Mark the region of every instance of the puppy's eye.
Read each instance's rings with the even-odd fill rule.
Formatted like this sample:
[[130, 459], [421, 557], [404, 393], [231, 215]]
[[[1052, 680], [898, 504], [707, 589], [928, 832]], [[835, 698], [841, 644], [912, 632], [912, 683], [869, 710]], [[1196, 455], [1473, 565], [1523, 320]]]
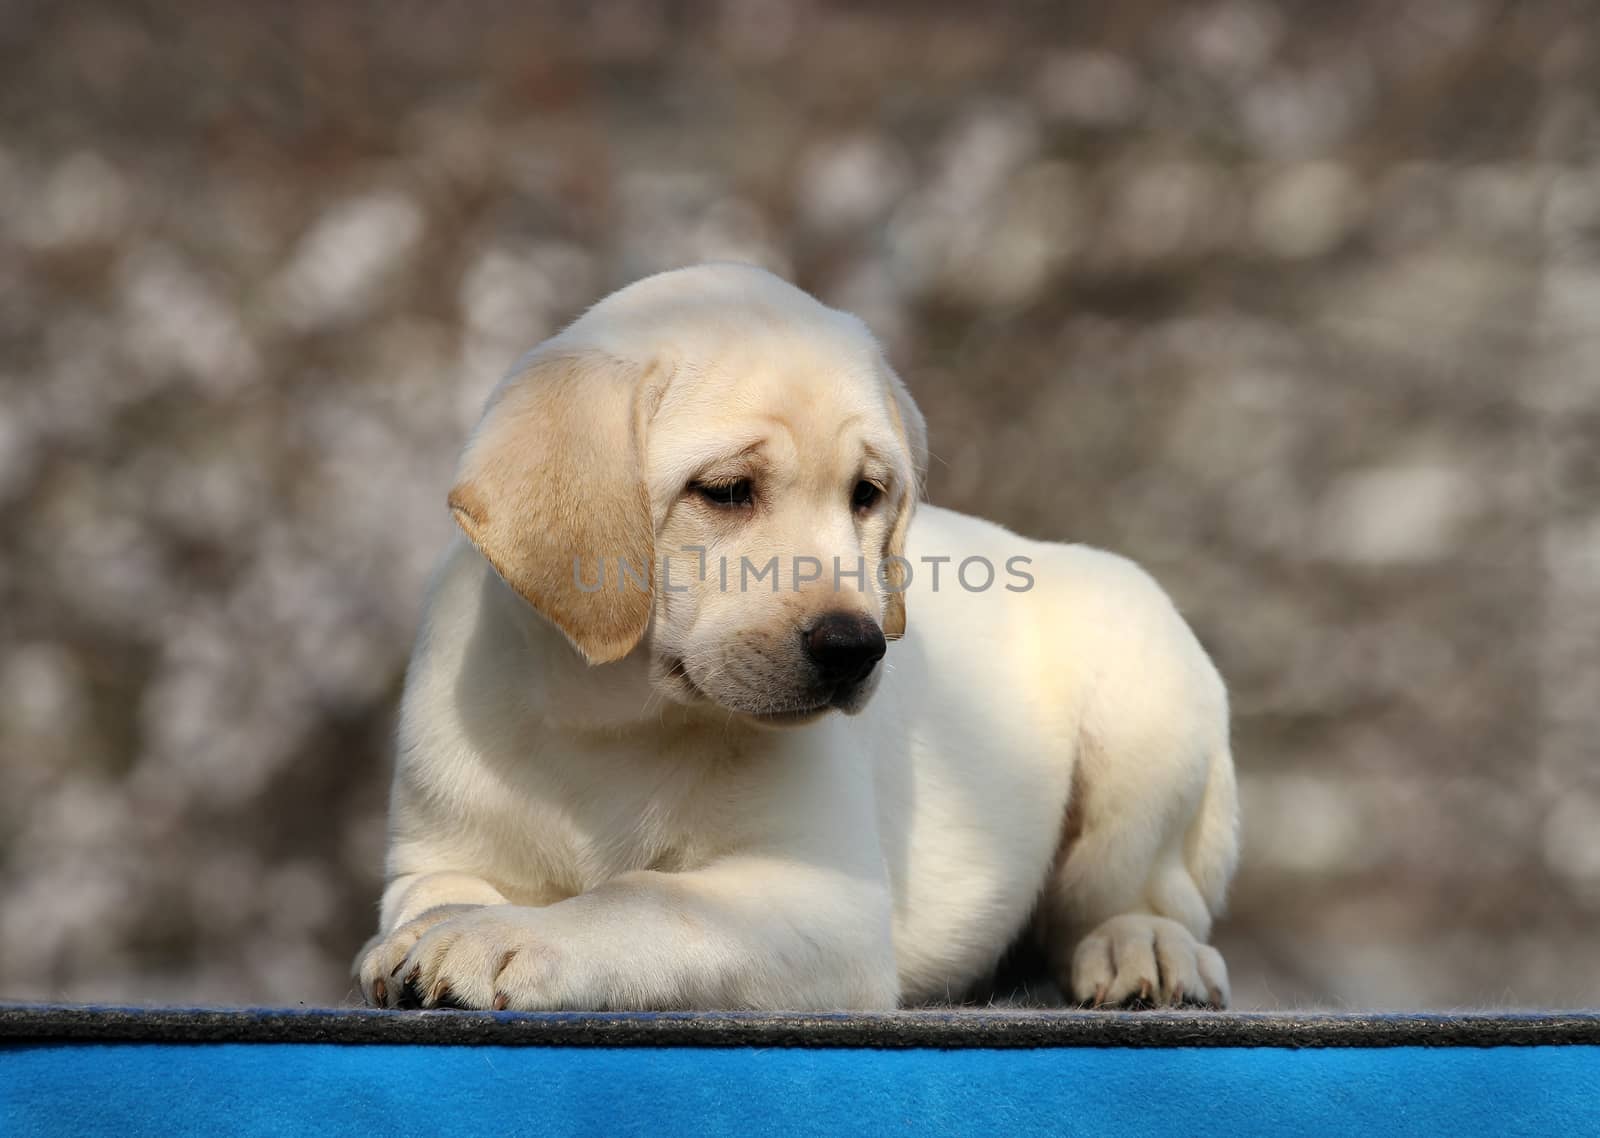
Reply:
[[851, 497], [852, 507], [856, 510], [864, 512], [875, 506], [882, 497], [884, 492], [881, 487], [867, 480], [862, 480], [856, 484]]
[[753, 504], [753, 485], [750, 479], [738, 479], [730, 482], [718, 483], [693, 483], [690, 488], [707, 502], [721, 508], [733, 508], [746, 507]]

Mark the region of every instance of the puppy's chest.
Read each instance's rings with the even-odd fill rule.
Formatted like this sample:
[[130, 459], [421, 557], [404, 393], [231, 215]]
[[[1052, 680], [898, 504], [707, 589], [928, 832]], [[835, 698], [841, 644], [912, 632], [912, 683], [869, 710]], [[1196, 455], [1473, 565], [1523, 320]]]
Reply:
[[738, 794], [714, 761], [672, 753], [618, 754], [599, 749], [527, 761], [511, 784], [489, 789], [480, 804], [480, 851], [491, 864], [485, 867], [515, 902], [545, 903], [581, 893], [621, 875], [640, 870], [683, 871], [708, 863], [720, 851], [729, 828], [723, 807]]

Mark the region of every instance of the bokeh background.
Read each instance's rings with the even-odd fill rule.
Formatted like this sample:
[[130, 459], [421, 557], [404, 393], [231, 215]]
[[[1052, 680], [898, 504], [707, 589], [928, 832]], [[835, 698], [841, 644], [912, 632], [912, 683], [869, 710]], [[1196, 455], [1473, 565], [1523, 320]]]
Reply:
[[1243, 1007], [1600, 1005], [1600, 121], [1600, 19], [1579, 0], [1017, 4], [656, 3], [6, 3], [0, 16], [0, 998], [309, 1004], [353, 999], [347, 964], [375, 921], [394, 707], [429, 565], [451, 529], [443, 501], [457, 448], [502, 369], [600, 295], [647, 272], [716, 257], [760, 262], [872, 323], [921, 402], [932, 428], [931, 498], [1036, 536], [1098, 543], [1142, 560], [1174, 593], [1231, 682], [1247, 841], [1232, 914], [1218, 930]]

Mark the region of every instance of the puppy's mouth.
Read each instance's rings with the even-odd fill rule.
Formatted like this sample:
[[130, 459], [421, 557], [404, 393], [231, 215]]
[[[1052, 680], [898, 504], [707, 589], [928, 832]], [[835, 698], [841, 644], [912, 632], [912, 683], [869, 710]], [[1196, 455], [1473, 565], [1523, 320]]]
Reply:
[[815, 721], [833, 709], [829, 703], [807, 709], [764, 712], [745, 712], [741, 713], [763, 726], [779, 727], [799, 726]]
[[856, 683], [841, 685], [829, 692], [817, 693], [814, 698], [797, 700], [792, 703], [757, 708], [739, 705], [710, 695], [694, 681], [681, 657], [670, 657], [664, 660], [666, 676], [675, 681], [690, 702], [701, 702], [743, 715], [760, 724], [772, 726], [797, 726], [812, 722], [833, 710], [841, 710], [849, 714], [860, 709], [863, 684]]
[[666, 678], [676, 682], [691, 699], [713, 702], [705, 692], [697, 686], [688, 673], [687, 667], [681, 657], [674, 656], [665, 658], [664, 662]]

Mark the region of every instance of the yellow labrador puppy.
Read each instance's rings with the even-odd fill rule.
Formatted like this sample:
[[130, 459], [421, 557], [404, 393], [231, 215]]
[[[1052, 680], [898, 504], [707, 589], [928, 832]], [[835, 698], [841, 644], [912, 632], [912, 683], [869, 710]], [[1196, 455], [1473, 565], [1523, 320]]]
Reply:
[[1032, 542], [986, 522], [917, 504], [926, 451], [923, 419], [864, 325], [755, 267], [708, 265], [657, 275], [617, 292], [527, 356], [497, 390], [464, 454], [449, 502], [462, 531], [437, 570], [404, 692], [380, 930], [355, 962], [360, 988], [370, 1004], [529, 1009], [883, 1009], [955, 998], [980, 989], [1010, 945], [1029, 937], [1068, 996], [1095, 1005], [1227, 1004], [1226, 967], [1206, 941], [1236, 863], [1236, 806], [1224, 684], [1161, 589], [1131, 562], [1086, 547]]

